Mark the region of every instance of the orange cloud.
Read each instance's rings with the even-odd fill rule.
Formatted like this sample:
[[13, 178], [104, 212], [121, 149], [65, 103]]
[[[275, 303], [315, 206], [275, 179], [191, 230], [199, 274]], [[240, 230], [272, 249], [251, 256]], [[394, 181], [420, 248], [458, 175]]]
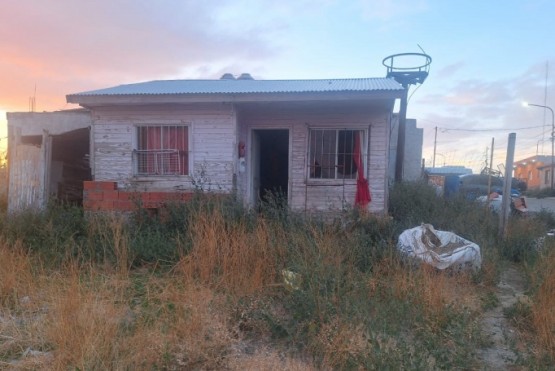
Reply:
[[0, 14], [4, 15], [0, 27], [0, 80], [2, 84], [0, 91], [0, 106], [10, 110], [27, 110], [29, 98], [37, 87], [37, 110], [48, 110], [65, 108], [65, 94], [123, 83], [170, 77], [181, 77], [182, 71], [200, 69], [215, 62], [223, 68], [247, 59], [250, 73], [273, 53], [262, 31], [218, 32], [226, 26], [219, 24], [215, 17], [217, 10], [212, 2], [185, 2], [164, 0], [153, 2], [138, 2], [134, 0], [105, 0], [77, 2], [72, 0], [43, 0], [39, 1], [3, 0], [0, 4]]

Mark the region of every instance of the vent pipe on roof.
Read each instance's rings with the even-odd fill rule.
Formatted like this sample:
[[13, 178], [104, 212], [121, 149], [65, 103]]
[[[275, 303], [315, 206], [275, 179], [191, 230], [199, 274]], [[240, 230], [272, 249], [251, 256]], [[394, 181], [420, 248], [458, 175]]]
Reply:
[[235, 77], [230, 73], [225, 73], [219, 78], [222, 80], [235, 80]]
[[243, 73], [236, 79], [241, 80], [254, 80], [254, 78], [248, 73]]

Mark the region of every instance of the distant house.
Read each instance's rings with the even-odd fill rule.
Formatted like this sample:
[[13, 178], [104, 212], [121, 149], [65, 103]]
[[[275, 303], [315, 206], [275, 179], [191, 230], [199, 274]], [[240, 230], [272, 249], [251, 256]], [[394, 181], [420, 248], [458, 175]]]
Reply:
[[[294, 211], [322, 211], [337, 210], [354, 204], [365, 179], [373, 200], [364, 207], [373, 212], [384, 212], [387, 207], [389, 141], [393, 106], [396, 99], [401, 97], [404, 88], [392, 79], [381, 78], [307, 80], [255, 80], [246, 73], [236, 79], [227, 73], [218, 80], [181, 80], [145, 82], [68, 95], [67, 102], [78, 104], [88, 110], [87, 138], [79, 147], [88, 153], [75, 152], [75, 157], [88, 160], [90, 175], [83, 175], [84, 187], [82, 203], [86, 210], [130, 210], [132, 199], [140, 198], [147, 207], [158, 207], [166, 201], [185, 199], [197, 188], [222, 193], [235, 193], [247, 205], [254, 206], [270, 192], [279, 192]], [[50, 133], [43, 132], [39, 147], [49, 142]], [[9, 125], [23, 118], [10, 114]]]
[[526, 182], [528, 189], [542, 189], [551, 187], [552, 166], [552, 157], [550, 156], [537, 155], [514, 162], [514, 177], [522, 181]]

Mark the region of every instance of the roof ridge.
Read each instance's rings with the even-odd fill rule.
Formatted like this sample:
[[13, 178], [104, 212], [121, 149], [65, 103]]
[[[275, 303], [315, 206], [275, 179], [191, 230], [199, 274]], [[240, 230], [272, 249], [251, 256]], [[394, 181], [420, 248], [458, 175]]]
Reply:
[[196, 79], [186, 80], [182, 79], [166, 80], [155, 80], [125, 84], [99, 89], [71, 94], [68, 96], [91, 95], [140, 95], [149, 94], [153, 95], [166, 94], [246, 94], [283, 93], [314, 93], [337, 92], [350, 92], [390, 91], [403, 90], [402, 86], [393, 79], [385, 77], [367, 77], [363, 78], [320, 79], [258, 80], [232, 80], [208, 79], [202, 80]]
[[234, 82], [258, 82], [262, 81], [271, 82], [298, 81], [318, 81], [341, 80], [374, 80], [393, 79], [386, 77], [347, 77], [343, 78], [330, 78], [294, 79], [228, 79], [222, 79], [218, 78], [212, 79], [205, 78], [199, 79], [161, 79], [151, 80], [133, 83], [123, 84], [120, 85], [128, 85], [145, 83], [158, 82], [200, 82], [211, 81]]

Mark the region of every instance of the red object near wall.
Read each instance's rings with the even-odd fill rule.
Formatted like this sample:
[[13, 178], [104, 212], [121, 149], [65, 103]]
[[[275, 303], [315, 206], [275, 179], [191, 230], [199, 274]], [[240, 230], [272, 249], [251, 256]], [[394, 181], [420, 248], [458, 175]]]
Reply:
[[368, 180], [364, 176], [364, 170], [362, 154], [361, 149], [361, 145], [362, 137], [359, 132], [356, 132], [354, 138], [354, 151], [353, 155], [356, 167], [357, 167], [357, 186], [355, 198], [355, 205], [364, 208], [371, 202], [371, 197]]

